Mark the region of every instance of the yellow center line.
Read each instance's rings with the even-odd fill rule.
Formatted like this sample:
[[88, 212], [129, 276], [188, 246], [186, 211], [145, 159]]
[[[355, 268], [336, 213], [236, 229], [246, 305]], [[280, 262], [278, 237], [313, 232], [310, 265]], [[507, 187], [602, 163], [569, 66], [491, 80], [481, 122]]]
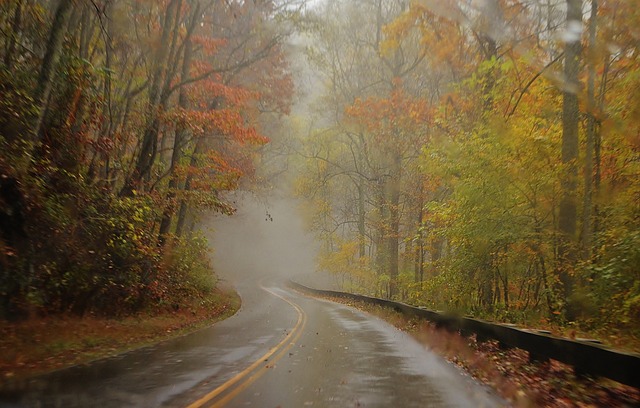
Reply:
[[[296, 324], [284, 338], [283, 340], [244, 370], [239, 373], [229, 380], [196, 401], [187, 406], [187, 408], [198, 408], [210, 402], [219, 395], [232, 388], [237, 383], [242, 382], [234, 389], [221, 399], [209, 406], [214, 407], [222, 407], [250, 385], [267, 371], [268, 366], [272, 366], [294, 345], [301, 335], [306, 322], [306, 316], [303, 310], [296, 304], [271, 290], [261, 286], [264, 290], [286, 302], [296, 310], [298, 317]], [[270, 361], [270, 365], [264, 363], [272, 357], [275, 353], [279, 353]], [[247, 379], [243, 379], [253, 372]]]

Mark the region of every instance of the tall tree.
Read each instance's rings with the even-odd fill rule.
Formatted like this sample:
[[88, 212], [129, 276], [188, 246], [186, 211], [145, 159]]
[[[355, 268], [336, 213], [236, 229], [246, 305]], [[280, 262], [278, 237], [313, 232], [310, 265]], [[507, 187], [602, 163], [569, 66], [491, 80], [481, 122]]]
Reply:
[[64, 37], [67, 30], [67, 23], [74, 9], [74, 0], [61, 0], [57, 6], [49, 34], [44, 56], [41, 63], [41, 66], [33, 95], [36, 106], [36, 113], [32, 128], [34, 139], [42, 139], [42, 127], [43, 121], [46, 110], [46, 106], [51, 93], [53, 78], [59, 62], [62, 51]]
[[597, 35], [598, 0], [591, 0], [591, 10], [589, 22], [589, 52], [587, 62], [588, 66], [587, 89], [587, 116], [585, 150], [585, 159], [583, 172], [584, 182], [581, 240], [582, 260], [591, 260], [593, 240], [593, 195], [594, 173], [594, 155], [596, 135], [598, 131], [598, 125], [596, 115], [596, 87]]
[[576, 311], [570, 303], [574, 285], [573, 266], [577, 258], [578, 165], [580, 112], [579, 107], [580, 79], [579, 81], [581, 54], [582, 22], [582, 0], [567, 0], [567, 12], [565, 38], [563, 91], [562, 130], [562, 161], [564, 168], [562, 179], [562, 197], [559, 205], [558, 224], [560, 233], [559, 254], [559, 275], [562, 288], [561, 294], [566, 305], [565, 310], [565, 316], [570, 319], [575, 318]]
[[161, 37], [153, 58], [148, 99], [146, 113], [146, 125], [132, 172], [128, 177], [121, 192], [124, 195], [131, 195], [135, 189], [143, 188], [141, 184], [150, 174], [157, 153], [160, 122], [159, 116], [162, 110], [162, 92], [168, 79], [167, 75], [169, 67], [171, 54], [171, 46], [175, 47], [175, 41], [172, 41], [172, 35], [177, 33], [177, 27], [180, 19], [182, 0], [170, 0], [164, 12], [161, 28]]

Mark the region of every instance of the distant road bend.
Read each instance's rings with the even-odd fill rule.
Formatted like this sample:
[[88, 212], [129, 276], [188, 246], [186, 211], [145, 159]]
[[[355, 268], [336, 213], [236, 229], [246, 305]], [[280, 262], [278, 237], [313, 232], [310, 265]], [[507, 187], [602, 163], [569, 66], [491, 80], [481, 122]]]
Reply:
[[0, 394], [0, 406], [68, 407], [83, 406], [120, 407], [124, 406], [219, 407], [484, 407], [502, 406], [503, 402], [439, 357], [431, 353], [409, 336], [376, 318], [344, 305], [307, 297], [285, 287], [282, 280], [273, 278], [260, 284], [250, 280], [237, 287], [243, 298], [243, 306], [238, 314], [205, 330], [151, 347], [55, 373], [30, 382], [17, 390]]

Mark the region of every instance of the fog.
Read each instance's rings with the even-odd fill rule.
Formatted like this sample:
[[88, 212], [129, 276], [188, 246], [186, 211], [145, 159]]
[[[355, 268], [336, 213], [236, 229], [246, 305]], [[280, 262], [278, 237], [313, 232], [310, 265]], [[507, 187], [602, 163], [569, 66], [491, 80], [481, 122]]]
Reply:
[[309, 111], [311, 103], [325, 90], [319, 81], [318, 73], [310, 66], [304, 53], [310, 39], [295, 34], [288, 44], [291, 60], [291, 70], [295, 84], [296, 93], [292, 102], [290, 117], [281, 121], [268, 121], [270, 143], [262, 150], [257, 171], [268, 185], [254, 186], [251, 191], [236, 191], [227, 194], [224, 199], [238, 209], [234, 215], [210, 214], [204, 221], [211, 248], [214, 270], [221, 283], [236, 285], [252, 279], [259, 280], [269, 278], [291, 279], [318, 287], [335, 289], [334, 279], [326, 273], [315, 270], [320, 244], [305, 227], [302, 215], [303, 200], [294, 198], [291, 187], [298, 175], [298, 170], [290, 157], [295, 154], [293, 146], [300, 144], [300, 136], [294, 123], [301, 118], [308, 120], [314, 115]]
[[231, 198], [237, 207], [237, 212], [231, 216], [214, 214], [205, 219], [213, 254], [212, 255], [215, 272], [222, 282], [234, 285], [251, 279], [260, 280], [267, 277], [286, 278], [294, 278], [307, 280], [311, 277], [322, 279], [321, 273], [314, 270], [318, 245], [311, 234], [306, 232], [299, 209], [299, 202], [281, 190], [274, 190], [267, 198], [260, 198], [248, 192], [236, 192]]

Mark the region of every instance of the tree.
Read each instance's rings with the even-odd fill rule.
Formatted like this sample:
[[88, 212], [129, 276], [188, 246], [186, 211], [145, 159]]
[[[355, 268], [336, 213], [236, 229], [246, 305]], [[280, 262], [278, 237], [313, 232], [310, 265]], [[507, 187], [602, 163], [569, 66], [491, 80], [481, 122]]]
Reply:
[[576, 260], [577, 242], [577, 187], [578, 171], [579, 127], [580, 115], [578, 97], [580, 90], [579, 78], [582, 28], [582, 0], [567, 0], [567, 20], [564, 71], [562, 124], [563, 122], [562, 143], [562, 162], [565, 168], [562, 180], [562, 196], [559, 206], [558, 224], [560, 233], [559, 258], [559, 275], [562, 286], [562, 297], [566, 303], [566, 317], [571, 320], [575, 318], [576, 312], [570, 303], [574, 284], [571, 269]]
[[[390, 140], [395, 140], [405, 147], [412, 145], [401, 140], [413, 137], [400, 130], [394, 135], [390, 125], [381, 124], [387, 119], [366, 119], [364, 112], [358, 113], [355, 121], [348, 111], [356, 112], [368, 103], [376, 104], [379, 99], [393, 100], [403, 92], [405, 97], [422, 92], [421, 84], [427, 82], [424, 72], [417, 68], [425, 56], [417, 46], [418, 36], [411, 36], [390, 44], [385, 43], [385, 26], [406, 7], [402, 2], [376, 0], [350, 5], [331, 3], [317, 15], [313, 16], [313, 21], [321, 21], [315, 34], [318, 46], [311, 48], [310, 59], [330, 84], [324, 104], [332, 107], [321, 120], [334, 124], [326, 129], [327, 136], [334, 135], [335, 143], [324, 152], [314, 150], [316, 144], [310, 143], [311, 150], [302, 154], [310, 160], [320, 160], [327, 163], [315, 177], [320, 184], [330, 179], [333, 185], [341, 179], [346, 183], [341, 186], [342, 197], [331, 194], [332, 189], [321, 189], [331, 195], [322, 201], [332, 206], [328, 225], [321, 227], [327, 232], [339, 227], [359, 243], [358, 258], [373, 257], [379, 278], [385, 281], [387, 295], [396, 295], [396, 284], [402, 261], [400, 254], [402, 218], [410, 216], [403, 212], [405, 196], [400, 184], [408, 182], [401, 177], [407, 163], [400, 153], [394, 158], [392, 153], [397, 146]], [[376, 121], [384, 131], [377, 133], [367, 126]], [[386, 137], [393, 137], [385, 144], [379, 143]], [[357, 41], [344, 41], [343, 37], [355, 38]], [[417, 158], [417, 152], [412, 150], [412, 156]], [[346, 232], [346, 225], [353, 227]]]
[[[57, 68], [62, 51], [63, 42], [66, 31], [68, 21], [74, 8], [74, 4], [73, 0], [61, 0], [58, 4], [49, 34], [45, 54], [42, 61], [35, 89], [33, 95], [37, 110], [36, 119], [32, 126], [32, 131], [36, 139], [42, 139], [42, 125], [47, 103], [51, 92], [54, 73]], [[21, 4], [16, 7], [21, 8]]]
[[195, 272], [207, 267], [202, 244], [197, 232], [184, 234], [187, 209], [234, 212], [222, 195], [252, 178], [260, 149], [268, 142], [267, 131], [289, 111], [292, 89], [284, 41], [291, 31], [288, 22], [301, 2], [285, 2], [146, 1], [99, 0], [87, 2], [61, 0], [57, 2], [12, 0], [0, 3], [0, 62], [0, 86], [3, 96], [0, 106], [0, 175], [1, 179], [0, 222], [0, 316], [17, 316], [40, 311], [51, 313], [124, 313], [175, 302], [180, 305], [185, 293], [201, 296], [211, 285], [200, 285]]
[[[320, 105], [336, 107], [307, 138], [304, 154], [308, 167], [300, 183], [316, 205], [315, 227], [323, 231], [332, 270], [343, 260], [360, 236], [366, 236], [365, 251], [374, 261], [368, 263], [379, 278], [366, 290], [380, 294], [380, 285], [393, 286], [396, 274], [393, 259], [398, 259], [397, 296], [435, 307], [490, 313], [499, 318], [542, 314], [555, 320], [607, 321], [613, 318], [604, 299], [615, 299], [616, 306], [628, 316], [638, 309], [637, 276], [627, 266], [637, 251], [613, 248], [631, 248], [637, 237], [631, 230], [637, 223], [637, 184], [631, 180], [637, 173], [635, 126], [637, 75], [636, 45], [627, 30], [639, 20], [629, 1], [610, 0], [591, 3], [589, 33], [581, 31], [582, 1], [442, 2], [414, 2], [387, 15], [393, 2], [362, 3], [354, 28], [331, 13], [332, 26], [320, 33], [322, 47], [311, 55], [330, 86]], [[404, 120], [410, 110], [384, 109], [400, 89], [412, 104], [430, 106], [430, 113], [411, 123]], [[395, 73], [407, 71], [399, 87], [387, 87]], [[359, 197], [364, 195], [365, 228], [360, 228]], [[589, 44], [589, 54], [581, 58], [582, 41]], [[369, 29], [358, 18], [368, 12]], [[417, 158], [399, 152], [403, 148], [406, 141], [406, 152], [418, 152]], [[368, 53], [370, 43], [379, 55]], [[360, 41], [339, 41], [340, 37]], [[581, 167], [585, 177], [577, 177]]]

